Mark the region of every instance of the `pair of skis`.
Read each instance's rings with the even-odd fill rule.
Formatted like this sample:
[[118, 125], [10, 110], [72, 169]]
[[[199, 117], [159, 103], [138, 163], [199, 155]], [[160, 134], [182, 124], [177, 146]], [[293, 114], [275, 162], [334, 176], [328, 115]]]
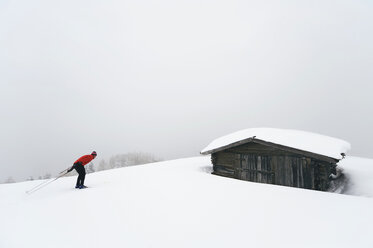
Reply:
[[26, 191], [27, 194], [31, 194], [37, 191], [53, 182], [62, 177], [68, 173], [67, 169], [63, 170], [65, 171], [60, 172], [58, 177], [45, 181], [38, 185], [37, 185], [33, 188], [28, 191]]

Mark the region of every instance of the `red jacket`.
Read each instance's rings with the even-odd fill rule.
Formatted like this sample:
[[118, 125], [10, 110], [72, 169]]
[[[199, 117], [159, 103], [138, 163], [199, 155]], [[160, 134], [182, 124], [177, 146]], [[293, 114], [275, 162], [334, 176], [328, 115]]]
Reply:
[[92, 155], [84, 155], [74, 162], [74, 164], [79, 163], [81, 163], [83, 166], [87, 164], [92, 161], [95, 157]]

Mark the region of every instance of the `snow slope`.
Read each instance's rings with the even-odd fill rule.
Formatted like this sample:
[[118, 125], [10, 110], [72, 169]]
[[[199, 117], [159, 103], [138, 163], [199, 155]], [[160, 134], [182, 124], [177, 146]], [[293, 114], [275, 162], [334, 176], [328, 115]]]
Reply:
[[[373, 240], [370, 234], [370, 227], [373, 222], [373, 198], [322, 192], [248, 182], [211, 175], [210, 156], [204, 156], [124, 168], [100, 172], [87, 175], [86, 183], [90, 188], [82, 190], [73, 188], [77, 177], [61, 178], [35, 194], [27, 195], [25, 191], [40, 183], [39, 181], [0, 185], [0, 248], [26, 247], [30, 248], [55, 247], [163, 247], [289, 247], [373, 247]], [[352, 185], [350, 193], [373, 196], [372, 168], [373, 160], [354, 158], [349, 158], [344, 161], [343, 168], [351, 175], [350, 182], [357, 182], [364, 173], [366, 182], [359, 185], [354, 190]]]

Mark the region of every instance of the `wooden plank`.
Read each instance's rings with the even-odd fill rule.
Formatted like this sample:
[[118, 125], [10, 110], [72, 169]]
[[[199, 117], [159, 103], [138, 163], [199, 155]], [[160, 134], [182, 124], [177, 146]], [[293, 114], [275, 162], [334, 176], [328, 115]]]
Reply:
[[317, 154], [310, 152], [301, 150], [294, 148], [281, 145], [265, 141], [257, 139], [253, 139], [252, 142], [265, 145], [274, 147], [280, 150], [282, 150], [294, 153], [308, 157], [314, 158], [318, 160], [325, 161], [331, 163], [336, 163], [340, 160], [334, 158], [328, 157], [323, 155]]
[[264, 174], [273, 174], [273, 172], [263, 171], [258, 170], [248, 169], [237, 168], [236, 170], [240, 171], [241, 173], [241, 171], [252, 172]]
[[227, 149], [226, 150], [226, 151], [239, 153], [250, 154], [256, 154], [270, 152], [275, 152], [279, 150], [275, 148], [270, 146], [267, 146], [252, 142], [245, 144]]
[[289, 167], [290, 167], [291, 172], [291, 176], [290, 178], [291, 184], [293, 187], [297, 187], [297, 184], [296, 179], [294, 182], [294, 174], [297, 174], [296, 166], [295, 166], [294, 170], [293, 167], [294, 163], [296, 165], [297, 161], [297, 158], [293, 158], [293, 156], [290, 161]]
[[[261, 171], [262, 169], [261, 160], [261, 156], [259, 156], [256, 158], [257, 170]], [[258, 177], [257, 181], [262, 183], [263, 181], [262, 177], [262, 173], [258, 173], [257, 176]]]
[[[212, 154], [211, 159], [214, 166], [214, 174], [218, 174], [223, 176], [232, 177], [244, 180], [263, 183], [270, 183], [280, 185], [288, 186], [311, 189], [326, 190], [329, 184], [329, 178], [333, 165], [336, 166], [335, 163], [330, 163], [326, 161], [317, 160], [314, 158], [310, 158], [285, 151], [278, 150], [274, 153], [272, 148], [262, 154], [258, 153], [238, 153], [236, 148]], [[263, 147], [264, 145], [251, 143], [251, 148]], [[246, 149], [248, 152], [250, 149]]]
[[230, 172], [228, 173], [233, 173], [235, 170], [233, 168], [229, 167], [227, 167], [219, 165], [213, 165], [213, 170], [216, 171], [220, 170]]
[[292, 175], [290, 165], [291, 167], [291, 159], [287, 156], [285, 156], [284, 159], [284, 165], [283, 163], [284, 169], [284, 180], [285, 178], [284, 185], [287, 186], [292, 186]]
[[214, 175], [215, 175], [231, 178], [235, 178], [235, 177], [229, 174], [225, 174], [220, 172], [215, 172], [215, 171], [211, 173]]

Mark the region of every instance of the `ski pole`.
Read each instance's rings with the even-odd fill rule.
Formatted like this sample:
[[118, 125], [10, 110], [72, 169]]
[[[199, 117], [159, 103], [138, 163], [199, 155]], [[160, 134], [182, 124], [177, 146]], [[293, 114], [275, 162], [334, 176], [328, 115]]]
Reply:
[[[43, 185], [44, 184], [48, 183], [50, 180], [46, 180], [48, 181], [45, 181], [31, 189], [32, 190], [26, 191], [29, 192]], [[60, 174], [62, 173], [68, 170], [69, 169], [65, 169], [65, 170], [60, 172], [58, 177], [56, 178], [62, 177], [60, 176], [64, 176]], [[66, 172], [64, 175], [67, 174]]]
[[66, 171], [72, 167], [70, 167], [64, 170], [59, 173], [60, 174]]
[[46, 186], [56, 180], [63, 176], [64, 175], [61, 175], [57, 177], [48, 181], [46, 181], [36, 186], [30, 190], [25, 192], [28, 194], [30, 194], [35, 192]]
[[65, 172], [67, 173], [62, 174], [55, 178], [48, 181], [46, 181], [36, 186], [35, 187], [28, 191], [25, 192], [28, 194], [30, 194], [35, 192], [46, 186], [54, 181], [55, 181], [61, 177], [67, 174], [69, 172]]
[[34, 190], [39, 187], [40, 187], [50, 181], [51, 180], [46, 180], [48, 181], [45, 181], [37, 185], [31, 189], [27, 191], [25, 192], [28, 193]]

